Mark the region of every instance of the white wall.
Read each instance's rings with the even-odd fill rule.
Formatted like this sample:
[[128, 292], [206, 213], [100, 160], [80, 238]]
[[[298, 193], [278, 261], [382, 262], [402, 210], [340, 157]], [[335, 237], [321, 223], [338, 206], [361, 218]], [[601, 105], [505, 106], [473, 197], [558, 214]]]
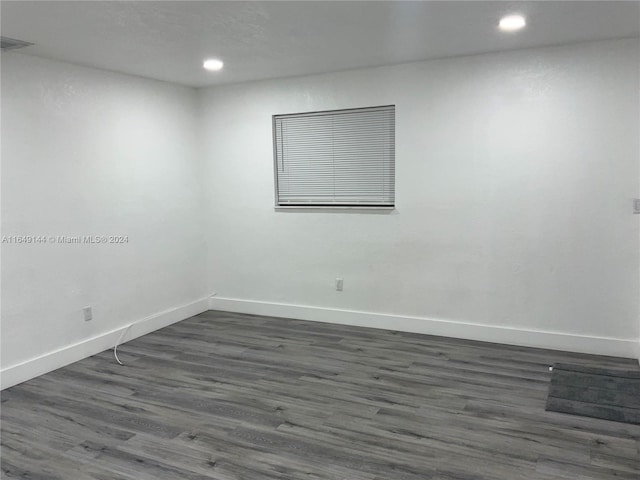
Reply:
[[[503, 53], [212, 88], [202, 91], [208, 201], [209, 287], [218, 294], [211, 307], [401, 329], [574, 350], [635, 356], [639, 334], [638, 222], [631, 212], [631, 200], [639, 191], [638, 98], [638, 39]], [[397, 120], [397, 210], [391, 214], [298, 211], [274, 212], [271, 116], [277, 114], [395, 103]], [[334, 291], [334, 278], [344, 277], [344, 292]]]
[[[6, 386], [112, 346], [122, 326], [145, 318], [147, 324], [130, 333], [134, 336], [206, 309], [205, 254], [202, 177], [197, 138], [197, 94], [193, 89], [11, 53], [2, 53], [2, 234], [5, 238], [14, 235], [127, 235], [127, 244], [85, 245], [38, 244], [34, 245], [2, 244], [2, 385]], [[94, 320], [84, 322], [81, 307], [93, 306]]]
[[[628, 40], [479, 56], [206, 89], [199, 94], [188, 88], [11, 53], [2, 53], [2, 235], [128, 235], [125, 245], [2, 244], [2, 383], [5, 387], [111, 346], [125, 326], [139, 320], [129, 335], [133, 337], [204, 310], [208, 291], [217, 291], [212, 307], [523, 344], [632, 356], [639, 350], [640, 222], [630, 212], [630, 200], [640, 192], [638, 41]], [[271, 114], [386, 104], [397, 104], [397, 210], [391, 214], [273, 211]], [[83, 322], [81, 307], [93, 306], [94, 321]], [[345, 277], [345, 292], [335, 292], [333, 282], [336, 276]], [[199, 151], [199, 132], [204, 140], [204, 152]]]

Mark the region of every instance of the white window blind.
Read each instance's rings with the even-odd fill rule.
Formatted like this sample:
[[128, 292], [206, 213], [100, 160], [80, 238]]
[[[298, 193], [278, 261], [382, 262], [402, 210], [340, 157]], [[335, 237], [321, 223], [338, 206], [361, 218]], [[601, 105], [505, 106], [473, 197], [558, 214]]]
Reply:
[[394, 206], [395, 196], [395, 106], [383, 106], [366, 108], [274, 116], [274, 148], [277, 206]]

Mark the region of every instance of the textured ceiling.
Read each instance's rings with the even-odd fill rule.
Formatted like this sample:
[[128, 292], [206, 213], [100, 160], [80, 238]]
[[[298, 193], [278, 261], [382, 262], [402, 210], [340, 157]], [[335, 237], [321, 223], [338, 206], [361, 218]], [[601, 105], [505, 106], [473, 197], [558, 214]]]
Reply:
[[[202, 86], [269, 78], [311, 74], [437, 58], [602, 39], [640, 36], [640, 10], [638, 2], [402, 2], [313, 2], [161, 2], [151, 1], [111, 2], [60, 2], [1, 1], [1, 35], [34, 43], [18, 52], [193, 86]], [[499, 17], [513, 12], [526, 14], [528, 25], [522, 32], [506, 34], [496, 28]], [[217, 56], [225, 62], [225, 68], [216, 74], [202, 70], [202, 59]]]

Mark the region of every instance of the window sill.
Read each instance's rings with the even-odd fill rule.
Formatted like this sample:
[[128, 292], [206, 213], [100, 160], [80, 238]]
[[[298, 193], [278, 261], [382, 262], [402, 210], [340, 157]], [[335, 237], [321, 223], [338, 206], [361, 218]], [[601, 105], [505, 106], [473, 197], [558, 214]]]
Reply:
[[288, 212], [297, 211], [333, 212], [340, 212], [369, 213], [381, 214], [382, 213], [390, 213], [396, 210], [396, 207], [372, 206], [311, 206], [275, 206], [274, 211], [284, 211]]

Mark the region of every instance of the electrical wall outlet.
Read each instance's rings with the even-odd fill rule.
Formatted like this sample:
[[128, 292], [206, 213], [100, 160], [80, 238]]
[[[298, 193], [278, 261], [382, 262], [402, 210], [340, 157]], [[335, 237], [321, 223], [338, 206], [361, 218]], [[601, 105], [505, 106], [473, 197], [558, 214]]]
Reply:
[[336, 278], [336, 282], [335, 283], [336, 287], [336, 291], [343, 291], [343, 279], [341, 278]]
[[93, 319], [92, 308], [89, 306], [87, 306], [82, 309], [84, 317], [84, 321], [90, 321]]
[[634, 199], [634, 208], [633, 213], [636, 214], [640, 214], [640, 199]]

